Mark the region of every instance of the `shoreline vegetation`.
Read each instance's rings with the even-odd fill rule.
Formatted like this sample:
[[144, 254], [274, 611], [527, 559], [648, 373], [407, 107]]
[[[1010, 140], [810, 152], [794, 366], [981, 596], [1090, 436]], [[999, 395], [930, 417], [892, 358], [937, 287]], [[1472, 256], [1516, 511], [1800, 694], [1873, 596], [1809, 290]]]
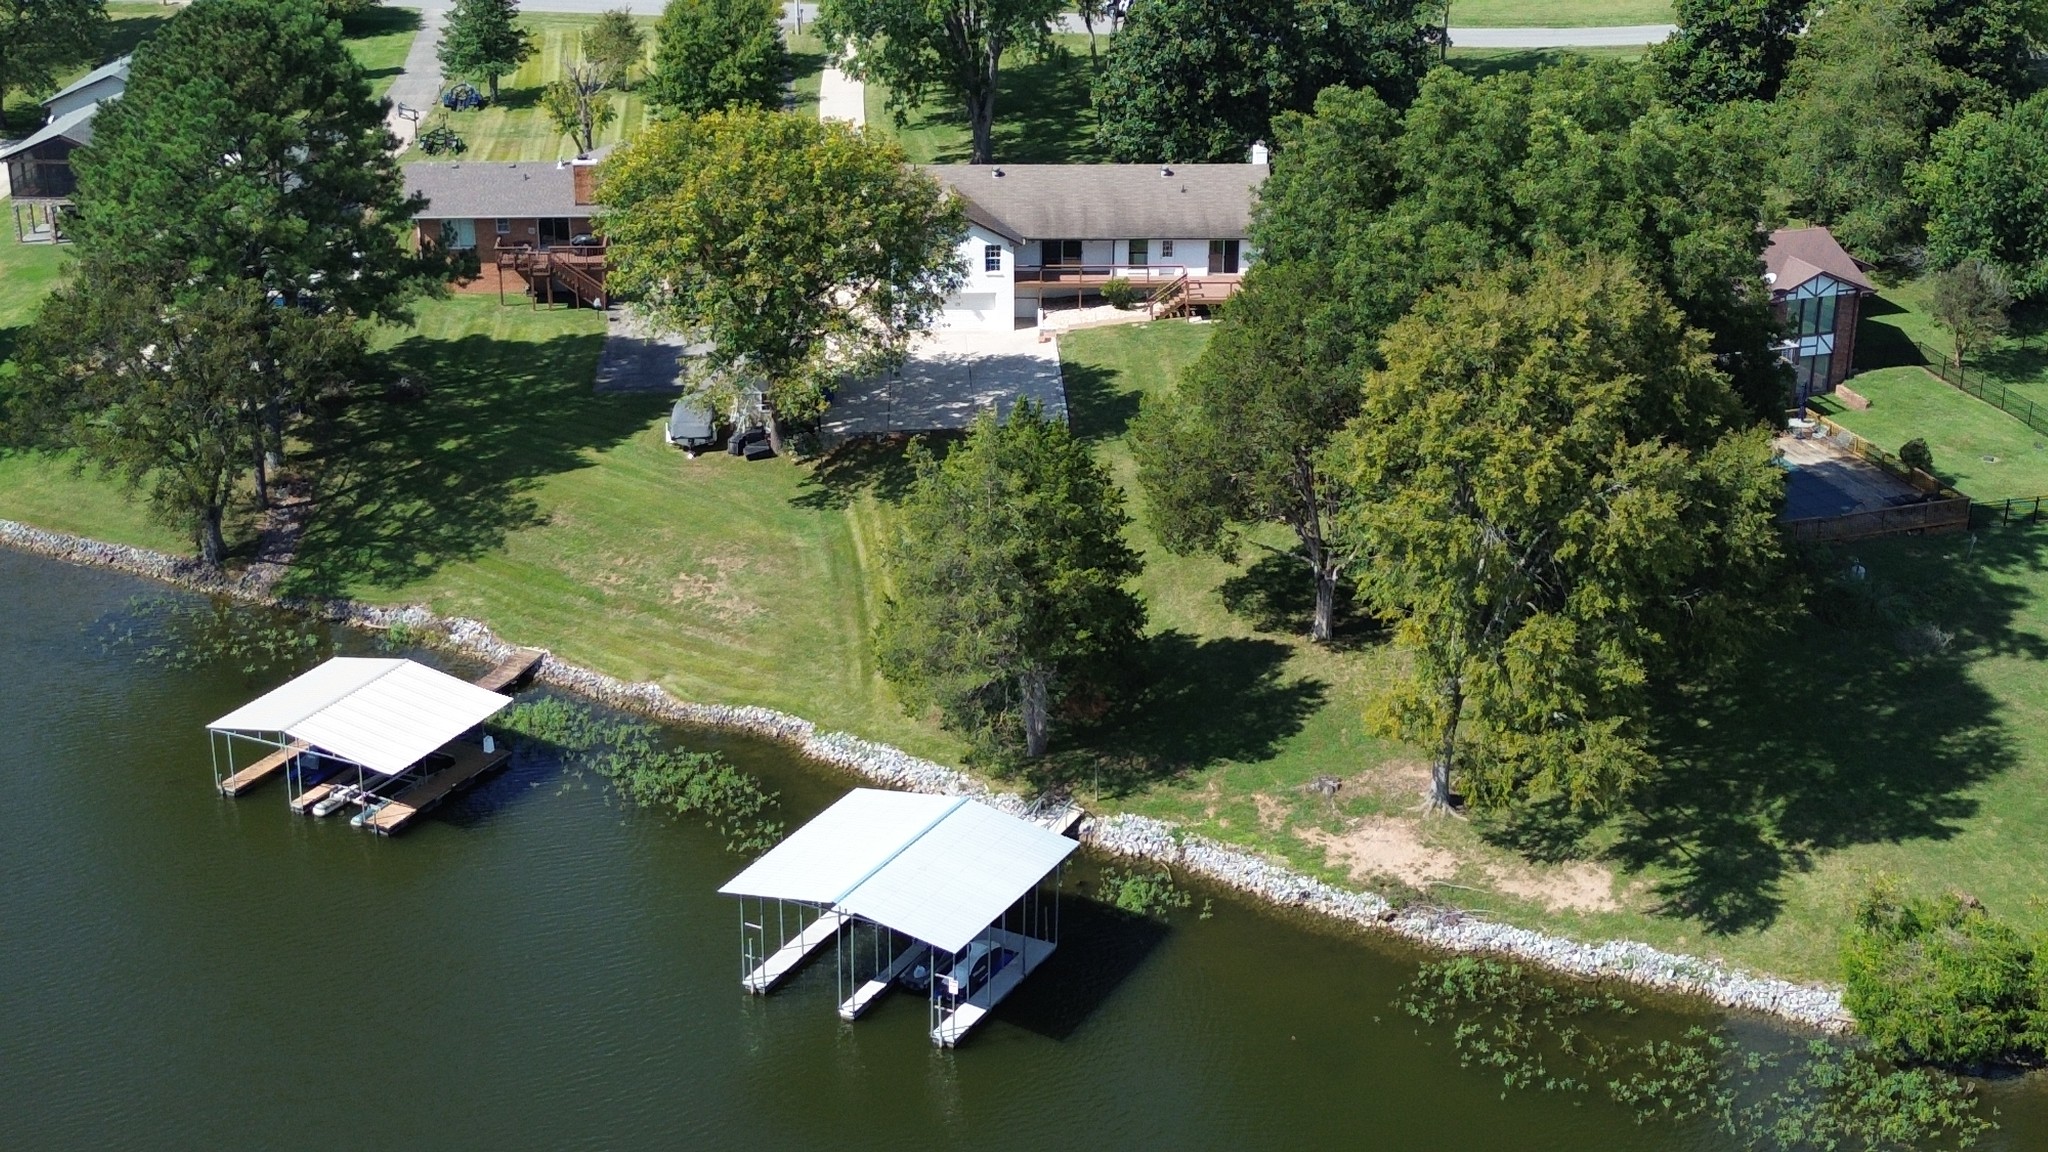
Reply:
[[[1118, 813], [1090, 815], [1081, 826], [1082, 843], [1111, 854], [1166, 866], [1273, 907], [1296, 910], [1449, 953], [1497, 954], [1523, 960], [1562, 976], [1632, 985], [1651, 992], [1703, 999], [1726, 1009], [1759, 1013], [1832, 1034], [1854, 1031], [1838, 991], [1745, 972], [1711, 960], [1667, 952], [1635, 941], [1611, 940], [1592, 945], [1481, 919], [1456, 910], [1418, 905], [1399, 907], [1372, 893], [1347, 890], [1155, 818]], [[669, 723], [744, 732], [789, 743], [811, 760], [893, 788], [974, 796], [1009, 810], [1023, 812], [1028, 802], [1015, 792], [1000, 792], [963, 771], [843, 732], [821, 732], [808, 720], [764, 707], [697, 704], [679, 699], [655, 682], [629, 683], [549, 654], [535, 679], [606, 705]], [[438, 616], [422, 606], [375, 606], [348, 599], [302, 600], [276, 596], [261, 579], [215, 577], [193, 561], [149, 549], [103, 542], [0, 519], [0, 545], [65, 562], [111, 569], [203, 593], [305, 613], [333, 622], [374, 629], [402, 626], [412, 635], [466, 655], [498, 660], [515, 648], [480, 620]]]

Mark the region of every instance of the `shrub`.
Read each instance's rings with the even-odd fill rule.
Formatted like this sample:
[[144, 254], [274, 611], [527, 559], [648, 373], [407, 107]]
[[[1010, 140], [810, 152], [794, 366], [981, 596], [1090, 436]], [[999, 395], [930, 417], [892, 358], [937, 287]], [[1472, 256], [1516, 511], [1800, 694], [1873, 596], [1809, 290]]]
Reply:
[[1113, 277], [1102, 283], [1101, 294], [1105, 302], [1120, 310], [1128, 310], [1137, 302], [1139, 294], [1137, 288], [1125, 277]]
[[1897, 1058], [1965, 1066], [2040, 1059], [2045, 1039], [2041, 992], [2048, 980], [2026, 939], [1964, 895], [1951, 894], [1935, 899], [1904, 896], [1893, 882], [1881, 880], [1859, 901], [1842, 949], [1846, 1005], [1875, 1046]]
[[1915, 437], [1902, 445], [1898, 453], [1899, 459], [1907, 466], [1933, 475], [1934, 462], [1931, 450], [1924, 439]]

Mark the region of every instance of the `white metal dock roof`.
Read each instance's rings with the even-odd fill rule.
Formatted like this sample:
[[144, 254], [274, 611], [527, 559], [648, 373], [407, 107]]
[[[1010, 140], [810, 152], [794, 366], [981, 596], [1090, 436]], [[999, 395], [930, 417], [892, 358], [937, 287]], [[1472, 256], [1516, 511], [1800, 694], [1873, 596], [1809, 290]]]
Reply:
[[208, 725], [212, 731], [252, 733], [281, 732], [337, 757], [386, 775], [397, 774], [510, 704], [511, 698], [409, 660], [336, 657]]
[[838, 908], [947, 951], [960, 950], [1079, 846], [1064, 836], [971, 799], [856, 788], [719, 889], [722, 894], [802, 901]]

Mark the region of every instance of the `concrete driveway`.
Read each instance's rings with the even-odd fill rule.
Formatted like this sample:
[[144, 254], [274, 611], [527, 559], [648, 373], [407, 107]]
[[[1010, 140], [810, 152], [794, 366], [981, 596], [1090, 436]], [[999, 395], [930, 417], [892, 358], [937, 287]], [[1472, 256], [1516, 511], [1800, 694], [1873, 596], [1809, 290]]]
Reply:
[[964, 429], [984, 410], [1008, 414], [1019, 401], [1028, 399], [1063, 417], [1067, 409], [1055, 342], [1039, 342], [1033, 329], [1013, 333], [939, 332], [921, 340], [900, 372], [891, 376], [850, 383], [839, 390], [821, 425], [827, 449], [860, 437], [922, 431]]

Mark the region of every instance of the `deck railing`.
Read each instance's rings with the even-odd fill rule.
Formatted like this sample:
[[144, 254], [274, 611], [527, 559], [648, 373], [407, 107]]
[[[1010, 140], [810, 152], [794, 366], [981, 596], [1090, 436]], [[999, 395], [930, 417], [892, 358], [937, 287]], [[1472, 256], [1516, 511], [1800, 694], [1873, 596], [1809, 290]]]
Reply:
[[1135, 284], [1166, 283], [1191, 274], [1186, 266], [1173, 264], [1118, 265], [1060, 264], [1056, 265], [1021, 266], [1016, 269], [1015, 280], [1018, 284], [1035, 283], [1098, 283], [1111, 279], [1122, 278]]

